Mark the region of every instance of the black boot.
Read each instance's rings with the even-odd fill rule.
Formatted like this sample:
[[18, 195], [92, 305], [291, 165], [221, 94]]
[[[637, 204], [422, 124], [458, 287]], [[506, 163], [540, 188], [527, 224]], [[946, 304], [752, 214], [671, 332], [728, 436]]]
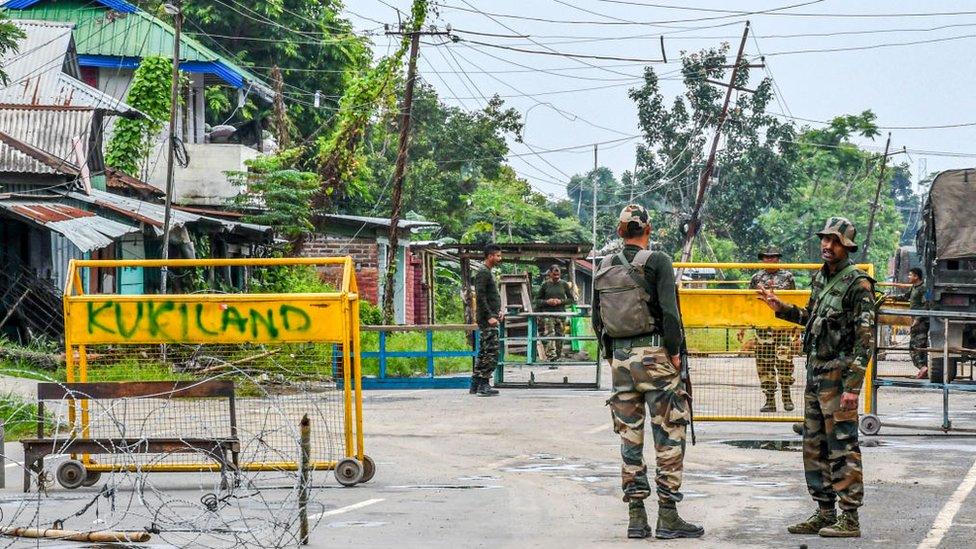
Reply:
[[775, 389], [772, 391], [765, 391], [765, 404], [761, 407], [760, 412], [763, 413], [772, 412], [776, 412]]
[[655, 537], [659, 539], [692, 538], [696, 538], [701, 537], [704, 533], [704, 529], [700, 526], [689, 523], [683, 520], [678, 514], [674, 503], [662, 503], [659, 506], [659, 512]]
[[787, 385], [782, 385], [781, 388], [782, 392], [782, 396], [783, 406], [785, 411], [793, 411], [795, 408], [792, 398], [791, 393], [791, 386]]
[[481, 379], [479, 387], [476, 391], [476, 395], [480, 397], [496, 396], [499, 394], [498, 390], [492, 388], [488, 379]]
[[648, 524], [646, 511], [643, 500], [634, 500], [629, 502], [629, 522], [627, 530], [627, 538], [641, 539], [649, 537], [653, 532]]
[[474, 394], [478, 391], [481, 382], [481, 378], [472, 375], [469, 390], [469, 394]]

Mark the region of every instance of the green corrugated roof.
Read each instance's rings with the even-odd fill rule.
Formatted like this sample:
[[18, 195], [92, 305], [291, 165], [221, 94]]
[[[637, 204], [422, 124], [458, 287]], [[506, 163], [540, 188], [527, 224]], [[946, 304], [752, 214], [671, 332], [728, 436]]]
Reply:
[[[12, 18], [70, 22], [75, 24], [74, 37], [78, 54], [124, 57], [172, 56], [175, 30], [171, 26], [159, 19], [142, 11], [127, 14], [111, 10], [86, 0], [62, 0], [57, 2], [44, 2], [25, 9], [9, 9], [5, 12]], [[181, 61], [201, 61], [205, 62], [220, 61], [249, 81], [271, 90], [262, 80], [226, 57], [220, 55], [191, 37], [184, 34], [181, 38]]]

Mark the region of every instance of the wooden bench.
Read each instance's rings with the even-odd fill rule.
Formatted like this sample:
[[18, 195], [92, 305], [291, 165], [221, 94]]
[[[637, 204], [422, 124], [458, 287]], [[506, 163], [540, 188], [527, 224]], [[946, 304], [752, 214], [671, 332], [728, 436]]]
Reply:
[[[32, 477], [39, 479], [44, 470], [43, 459], [52, 454], [200, 453], [216, 462], [222, 472], [231, 471], [236, 478], [239, 471], [240, 444], [237, 433], [234, 385], [232, 381], [211, 380], [199, 382], [193, 381], [70, 383], [38, 383], [37, 438], [22, 440], [25, 456], [24, 492], [29, 492]], [[89, 400], [124, 399], [175, 399], [228, 398], [229, 422], [229, 433], [227, 437], [202, 438], [198, 437], [82, 438], [78, 432], [68, 432], [53, 438], [45, 437], [44, 401]], [[67, 489], [95, 483], [100, 473], [88, 473], [80, 462], [70, 460], [59, 466], [58, 479]]]

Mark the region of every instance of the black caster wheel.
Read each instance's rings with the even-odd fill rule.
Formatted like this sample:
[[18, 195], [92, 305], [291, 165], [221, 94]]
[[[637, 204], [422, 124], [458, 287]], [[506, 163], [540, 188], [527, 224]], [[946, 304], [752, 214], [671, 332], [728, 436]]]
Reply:
[[375, 462], [367, 455], [363, 455], [363, 473], [361, 481], [362, 483], [368, 482], [374, 477], [376, 469], [375, 466]]
[[87, 477], [87, 474], [84, 466], [80, 461], [74, 460], [69, 460], [60, 464], [56, 471], [56, 479], [61, 486], [67, 489], [75, 489], [83, 485]]
[[344, 458], [337, 463], [334, 471], [335, 477], [340, 484], [344, 486], [353, 486], [361, 481], [363, 478], [364, 469], [362, 464], [354, 458]]
[[859, 428], [862, 434], [871, 436], [872, 435], [876, 435], [880, 431], [881, 425], [881, 421], [876, 415], [870, 414], [866, 414], [860, 419]]

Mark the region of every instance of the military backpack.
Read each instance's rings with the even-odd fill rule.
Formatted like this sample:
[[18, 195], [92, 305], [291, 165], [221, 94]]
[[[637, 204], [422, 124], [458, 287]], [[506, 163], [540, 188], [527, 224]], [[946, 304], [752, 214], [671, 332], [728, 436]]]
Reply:
[[[612, 256], [605, 257], [600, 263], [594, 279], [594, 287], [600, 298], [599, 313], [604, 332], [612, 338], [625, 338], [654, 332], [655, 324], [648, 305], [651, 295], [651, 291], [644, 276], [645, 265], [652, 252], [647, 250], [640, 250], [629, 263], [622, 252]], [[620, 263], [613, 264], [615, 258], [619, 259]]]

